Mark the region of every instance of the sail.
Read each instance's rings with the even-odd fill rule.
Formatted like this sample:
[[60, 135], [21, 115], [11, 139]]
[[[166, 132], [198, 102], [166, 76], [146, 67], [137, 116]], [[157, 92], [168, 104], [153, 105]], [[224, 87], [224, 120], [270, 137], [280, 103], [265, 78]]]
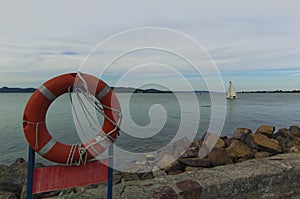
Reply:
[[236, 98], [236, 93], [233, 85], [231, 81], [230, 80], [229, 87], [227, 94], [227, 98], [234, 99]]

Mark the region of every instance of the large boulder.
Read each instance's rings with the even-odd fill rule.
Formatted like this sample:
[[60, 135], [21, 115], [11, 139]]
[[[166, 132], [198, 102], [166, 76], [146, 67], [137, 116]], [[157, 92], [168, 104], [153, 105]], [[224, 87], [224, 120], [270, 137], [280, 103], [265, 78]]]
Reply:
[[10, 166], [0, 165], [0, 191], [4, 192], [8, 192], [12, 193], [18, 197], [20, 197], [21, 192], [27, 176], [27, 165], [26, 161], [22, 158], [19, 158], [12, 164]]
[[270, 137], [272, 136], [274, 131], [275, 131], [275, 127], [271, 126], [263, 125], [264, 126], [260, 126], [256, 131], [256, 133], [260, 133], [265, 135], [269, 137]]
[[269, 152], [273, 154], [281, 153], [282, 151], [281, 147], [279, 145], [277, 140], [269, 138], [266, 136], [260, 133], [255, 133], [257, 134], [250, 134], [245, 141], [246, 141], [247, 145], [251, 147], [252, 148], [259, 149], [257, 150]]
[[296, 138], [298, 137], [295, 138], [287, 143], [286, 146], [290, 147], [295, 146], [300, 146], [300, 138]]
[[[177, 158], [183, 155], [190, 147], [193, 143], [188, 138], [184, 137], [180, 139], [179, 139], [173, 143], [167, 145], [157, 152], [157, 159], [158, 161], [163, 160], [165, 155], [169, 155]], [[197, 147], [199, 148], [199, 146], [196, 146], [192, 148], [198, 150]]]
[[182, 171], [183, 169], [183, 165], [177, 160], [173, 162], [163, 168], [168, 174], [171, 172], [178, 171]]
[[167, 175], [166, 171], [162, 170], [156, 166], [154, 166], [152, 172], [152, 173], [154, 177], [158, 177], [167, 176]]
[[191, 147], [187, 149], [181, 156], [181, 158], [194, 158], [198, 157], [199, 152], [199, 148], [198, 147], [198, 151], [196, 147]]
[[229, 153], [226, 149], [222, 148], [213, 148], [208, 154], [207, 156], [211, 162], [212, 167], [213, 166], [217, 166], [221, 165], [228, 164], [232, 163], [232, 160]]
[[288, 138], [290, 137], [289, 132], [290, 131], [286, 128], [280, 128], [273, 136], [273, 138], [281, 137]]
[[166, 155], [173, 156], [175, 156], [173, 144], [168, 144], [157, 152], [157, 156], [156, 158], [158, 161], [163, 160]]
[[241, 140], [243, 143], [249, 135], [252, 134], [252, 133], [251, 129], [245, 128], [238, 128], [234, 131], [233, 138], [235, 138]]
[[295, 125], [291, 126], [290, 125], [289, 130], [290, 134], [294, 136], [295, 137], [296, 137], [300, 138], [300, 127]]
[[226, 146], [224, 141], [219, 137], [220, 136], [212, 133], [206, 132], [201, 139], [201, 140], [206, 147], [209, 148], [215, 147], [216, 148], [224, 148]]
[[175, 157], [179, 157], [185, 153], [185, 152], [189, 147], [192, 143], [187, 137], [184, 137], [178, 140], [173, 143], [173, 147], [174, 153], [172, 155]]
[[165, 168], [166, 167], [176, 161], [176, 157], [175, 159], [172, 155], [165, 154], [167, 155], [164, 155], [162, 159], [158, 161], [157, 165], [156, 166], [161, 169]]
[[291, 146], [294, 146], [295, 138], [292, 134], [290, 134], [288, 129], [284, 128], [280, 128], [274, 135], [273, 133], [273, 138], [274, 138], [278, 141], [280, 146], [281, 146], [282, 150], [282, 152], [286, 153], [289, 152]]
[[218, 138], [216, 143], [215, 143], [214, 147], [220, 148], [224, 148], [226, 145], [224, 141], [220, 138]]
[[236, 140], [232, 142], [226, 150], [229, 152], [230, 157], [235, 158], [233, 159], [244, 158], [249, 158], [253, 155], [252, 154], [251, 150], [249, 146], [237, 140]]

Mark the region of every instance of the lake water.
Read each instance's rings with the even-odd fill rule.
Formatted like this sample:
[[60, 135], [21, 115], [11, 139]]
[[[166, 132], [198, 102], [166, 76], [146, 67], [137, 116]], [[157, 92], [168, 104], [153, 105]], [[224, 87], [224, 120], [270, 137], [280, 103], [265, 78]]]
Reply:
[[[185, 110], [181, 111], [177, 98], [172, 94], [135, 94], [131, 97], [127, 94], [117, 94], [122, 106], [123, 101], [129, 100], [129, 112], [124, 113], [124, 118], [132, 118], [133, 122], [126, 121], [121, 124], [126, 126], [126, 132], [121, 132], [117, 140], [116, 145], [125, 150], [135, 152], [150, 152], [169, 142], [174, 136], [178, 130], [183, 113], [188, 117], [191, 124], [196, 120], [191, 112]], [[222, 135], [231, 136], [236, 128], [241, 127], [247, 127], [254, 131], [261, 125], [272, 125], [278, 128], [288, 127], [291, 125], [300, 125], [300, 93], [294, 93], [285, 94], [277, 93], [244, 93], [238, 95], [239, 99], [235, 100], [227, 100], [227, 112]], [[19, 157], [27, 158], [27, 152], [28, 146], [22, 131], [22, 117], [24, 108], [31, 93], [0, 93], [0, 108], [1, 112], [0, 119], [0, 164], [9, 164]], [[54, 138], [67, 144], [80, 142], [74, 123], [71, 106], [67, 94], [55, 100], [54, 104], [50, 108], [47, 117], [47, 126]], [[197, 94], [197, 99], [199, 103], [200, 115], [200, 119], [199, 128], [194, 132], [198, 138], [207, 130], [210, 121], [211, 111], [211, 106], [209, 94]], [[181, 99], [188, 104], [190, 103], [190, 94], [181, 93]], [[158, 127], [161, 123], [164, 113], [166, 113], [166, 117], [162, 124], [162, 128]], [[157, 125], [148, 126], [152, 122], [157, 123]], [[46, 162], [38, 156], [38, 161]], [[165, 108], [161, 112], [161, 106]], [[143, 135], [146, 131], [149, 135]], [[149, 116], [149, 107], [151, 111]]]

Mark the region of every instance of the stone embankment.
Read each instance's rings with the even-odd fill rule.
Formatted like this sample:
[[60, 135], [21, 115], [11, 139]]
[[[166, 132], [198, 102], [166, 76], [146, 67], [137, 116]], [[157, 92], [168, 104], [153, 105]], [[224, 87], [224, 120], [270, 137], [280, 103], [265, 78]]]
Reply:
[[[162, 198], [166, 199], [187, 198], [198, 198], [213, 199], [222, 198], [226, 199], [230, 198], [235, 199], [245, 198], [254, 199], [262, 198], [271, 199], [288, 198], [293, 199], [300, 195], [300, 153], [287, 153], [265, 158], [248, 160], [241, 163], [227, 165], [185, 172], [181, 174], [155, 178], [151, 180], [145, 180], [126, 182], [115, 185], [113, 192], [113, 198], [135, 199], [140, 198]], [[106, 188], [98, 188], [84, 191], [84, 192], [54, 197], [55, 199], [82, 198], [94, 199], [99, 198], [106, 198]]]
[[[190, 143], [187, 139], [183, 138], [165, 149], [158, 152], [156, 158], [152, 155], [147, 156], [140, 159], [125, 172], [119, 173], [114, 175], [114, 198], [230, 198], [282, 198], [296, 195], [300, 193], [300, 153], [294, 153], [300, 151], [300, 128], [297, 126], [292, 126], [288, 129], [284, 128], [280, 129], [276, 132], [274, 127], [270, 126], [260, 126], [254, 134], [250, 129], [238, 127], [231, 138], [227, 137], [218, 137], [213, 134], [207, 133], [199, 140]], [[26, 182], [25, 183], [27, 162], [19, 158], [16, 162], [9, 166], [0, 165], [0, 198], [25, 198]], [[105, 184], [99, 184], [73, 188], [66, 190], [40, 194], [35, 196], [37, 198], [53, 197], [64, 198], [105, 198]], [[213, 145], [212, 150], [204, 156], [198, 157], [207, 150]], [[181, 146], [186, 146], [187, 142], [190, 147], [187, 149]]]

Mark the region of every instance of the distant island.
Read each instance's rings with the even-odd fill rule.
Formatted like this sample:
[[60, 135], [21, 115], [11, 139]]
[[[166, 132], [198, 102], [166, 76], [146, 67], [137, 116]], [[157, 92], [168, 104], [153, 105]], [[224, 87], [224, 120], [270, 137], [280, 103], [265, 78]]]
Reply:
[[208, 93], [208, 91], [166, 91], [154, 89], [139, 89], [128, 87], [112, 87], [113, 90], [117, 93], [189, 93], [193, 92], [198, 93]]
[[241, 91], [237, 93], [300, 93], [300, 90], [292, 90], [288, 91], [280, 90], [275, 90], [271, 91]]
[[37, 89], [33, 88], [15, 88], [4, 87], [0, 88], [0, 93], [31, 93], [35, 91]]
[[[189, 93], [193, 92], [198, 93], [210, 93], [207, 91], [202, 90], [198, 91], [166, 91], [154, 89], [138, 89], [130, 87], [110, 87], [117, 93]], [[35, 88], [19, 88], [15, 87], [13, 88], [7, 87], [4, 87], [0, 88], [0, 93], [32, 93], [37, 89]], [[241, 91], [236, 93], [300, 93], [300, 90], [292, 90], [288, 91], [280, 90], [276, 90], [272, 91]]]
[[[154, 89], [139, 89], [128, 87], [110, 87], [117, 93], [174, 93], [171, 91], [165, 91]], [[15, 88], [4, 87], [0, 88], [0, 93], [31, 93], [35, 91], [37, 89], [35, 88]], [[176, 93], [189, 93], [192, 91], [176, 91]], [[200, 93], [208, 93], [208, 91], [195, 91], [193, 92]]]

